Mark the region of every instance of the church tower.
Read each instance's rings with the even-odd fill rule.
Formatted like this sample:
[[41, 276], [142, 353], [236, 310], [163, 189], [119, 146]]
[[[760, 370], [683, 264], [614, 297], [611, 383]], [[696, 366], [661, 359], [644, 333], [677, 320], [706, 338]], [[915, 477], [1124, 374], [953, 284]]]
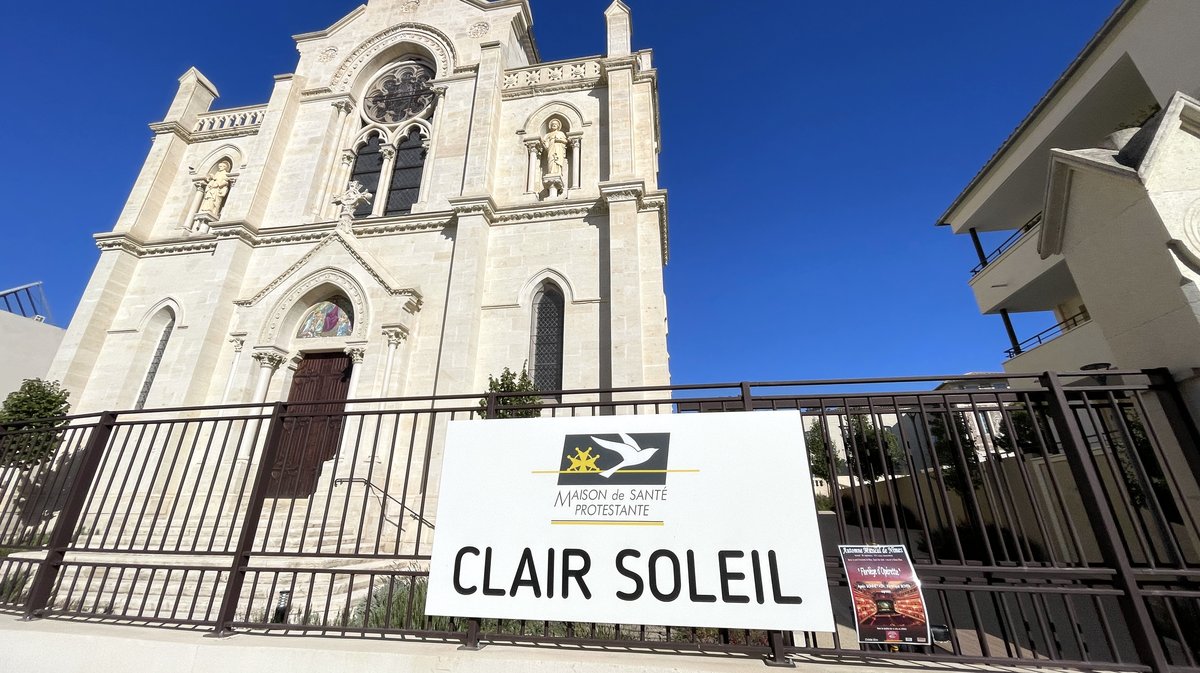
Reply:
[[471, 394], [485, 389], [488, 375], [526, 364], [541, 390], [669, 384], [662, 270], [667, 258], [667, 195], [658, 186], [659, 127], [656, 76], [650, 52], [631, 50], [631, 10], [619, 0], [606, 10], [607, 55], [549, 62], [539, 60], [528, 0], [371, 0], [325, 30], [295, 36], [300, 57], [294, 74], [278, 75], [267, 103], [232, 109], [212, 109], [218, 88], [194, 68], [184, 74], [164, 120], [150, 125], [156, 137], [114, 230], [96, 236], [101, 256], [50, 373], [71, 389], [78, 411], [295, 400]]

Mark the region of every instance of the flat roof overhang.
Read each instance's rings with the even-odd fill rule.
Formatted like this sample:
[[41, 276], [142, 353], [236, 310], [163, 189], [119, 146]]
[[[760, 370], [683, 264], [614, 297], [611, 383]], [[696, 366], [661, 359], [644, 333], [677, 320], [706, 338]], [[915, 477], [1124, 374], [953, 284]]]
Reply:
[[[1032, 132], [1022, 136], [1021, 129], [1004, 145], [943, 216], [941, 224], [950, 226], [955, 233], [964, 233], [972, 228], [981, 231], [1011, 230], [1020, 227], [1042, 210], [1051, 149], [1080, 149], [1098, 146], [1108, 135], [1121, 128], [1136, 124], [1157, 105], [1156, 99], [1131, 58], [1124, 53], [1104, 75], [1066, 114], [1060, 123], [1035, 144]], [[1050, 105], [1070, 105], [1070, 101], [1056, 101]]]

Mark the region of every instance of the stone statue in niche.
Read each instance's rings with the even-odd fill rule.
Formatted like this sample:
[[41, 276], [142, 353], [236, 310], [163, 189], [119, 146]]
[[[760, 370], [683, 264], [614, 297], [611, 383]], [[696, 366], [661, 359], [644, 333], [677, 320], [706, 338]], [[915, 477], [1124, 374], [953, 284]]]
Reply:
[[198, 213], [211, 216], [211, 220], [219, 220], [222, 209], [228, 195], [232, 180], [229, 174], [232, 168], [231, 162], [227, 159], [221, 159], [216, 165], [213, 171], [205, 181], [204, 188], [204, 194]]
[[370, 202], [373, 196], [362, 184], [356, 181], [351, 181], [343, 192], [334, 198], [332, 202], [340, 207], [338, 229], [350, 233], [352, 229], [352, 223], [355, 211], [359, 205]]
[[556, 118], [552, 118], [548, 123], [548, 132], [543, 136], [542, 141], [546, 162], [546, 171], [543, 176], [543, 184], [549, 191], [549, 198], [555, 198], [564, 192], [564, 177], [566, 173], [568, 139], [562, 128], [562, 122]]

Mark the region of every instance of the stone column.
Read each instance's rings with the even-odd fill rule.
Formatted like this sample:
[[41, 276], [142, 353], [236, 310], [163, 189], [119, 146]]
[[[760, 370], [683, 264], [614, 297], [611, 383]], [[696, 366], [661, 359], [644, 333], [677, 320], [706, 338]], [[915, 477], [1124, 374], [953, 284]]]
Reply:
[[539, 173], [542, 145], [540, 140], [534, 139], [523, 141], [528, 151], [528, 161], [527, 184], [526, 194], [536, 194], [540, 192], [540, 184]]
[[232, 359], [227, 382], [221, 400], [221, 404], [227, 404], [229, 400], [234, 382], [240, 363], [241, 355], [243, 351], [246, 333], [233, 334], [229, 341], [234, 347], [234, 355]]
[[456, 197], [449, 200], [456, 214], [451, 270], [441, 338], [441, 350], [434, 394], [471, 393], [475, 386], [475, 365], [478, 348], [480, 317], [487, 263], [488, 244], [491, 223], [494, 219], [495, 205], [489, 197]]
[[638, 204], [644, 190], [641, 181], [625, 183], [602, 183], [601, 192], [609, 207], [608, 221], [609, 289], [608, 296], [611, 367], [611, 386], [616, 387], [641, 386], [644, 380], [643, 329], [642, 324], [645, 319], [641, 291], [641, 255], [645, 254], [639, 243]]
[[381, 145], [380, 152], [383, 157], [383, 161], [372, 210], [372, 216], [379, 217], [384, 215], [387, 203], [388, 193], [390, 189], [391, 175], [394, 167], [397, 150], [395, 146], [390, 144]]
[[347, 121], [348, 116], [354, 109], [354, 104], [349, 98], [333, 101], [331, 105], [336, 111], [336, 119], [333, 123], [331, 136], [334, 140], [333, 151], [334, 159], [329, 162], [324, 186], [317, 198], [314, 209], [319, 218], [330, 216], [330, 201], [346, 180], [340, 179], [345, 167], [345, 152], [338, 158], [338, 151], [346, 146], [348, 142], [346, 138], [349, 132]]
[[475, 101], [472, 113], [463, 184], [462, 194], [475, 196], [491, 194], [495, 172], [493, 164], [497, 153], [500, 133], [500, 113], [502, 80], [505, 68], [504, 50], [499, 42], [489, 42], [480, 45], [480, 60], [476, 77]]
[[267, 349], [256, 349], [251, 356], [259, 365], [259, 374], [252, 400], [253, 404], [260, 404], [266, 401], [270, 383], [276, 371], [285, 361], [287, 353], [280, 349], [272, 347]]
[[443, 116], [441, 112], [444, 105], [447, 88], [441, 84], [430, 87], [436, 96], [435, 107], [431, 121], [432, 130], [429, 136], [423, 140], [423, 148], [426, 152], [424, 164], [422, 169], [421, 184], [417, 200], [413, 205], [411, 213], [426, 212], [429, 194], [436, 188], [433, 182], [433, 172], [438, 144], [440, 121]]
[[609, 179], [616, 181], [633, 179], [635, 175], [635, 150], [633, 108], [633, 77], [636, 61], [633, 56], [619, 59], [609, 59], [604, 62], [609, 91], [608, 103], [609, 131]]
[[396, 353], [401, 343], [406, 340], [408, 333], [407, 329], [399, 325], [389, 325], [383, 327], [383, 334], [387, 341], [387, 354], [380, 392], [380, 397], [388, 397], [390, 393], [390, 384]]
[[571, 149], [570, 166], [569, 189], [579, 189], [581, 184], [581, 152], [582, 132], [575, 134], [570, 134], [569, 139]]
[[358, 394], [358, 386], [361, 375], [362, 365], [365, 355], [365, 343], [356, 343], [347, 346], [344, 351], [350, 358], [353, 364], [348, 389], [348, 399], [354, 399], [360, 397]]
[[184, 221], [181, 228], [191, 231], [193, 226], [193, 220], [199, 210], [205, 191], [205, 181], [202, 179], [193, 180], [195, 192], [186, 214]]

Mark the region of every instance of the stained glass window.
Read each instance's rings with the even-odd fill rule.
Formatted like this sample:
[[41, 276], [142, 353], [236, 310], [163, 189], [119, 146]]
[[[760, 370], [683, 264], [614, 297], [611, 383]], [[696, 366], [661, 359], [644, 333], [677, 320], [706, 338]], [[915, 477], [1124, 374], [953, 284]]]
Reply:
[[[365, 190], [373, 193], [377, 192], [383, 163], [383, 157], [380, 151], [381, 140], [379, 135], [372, 135], [366, 144], [359, 149], [355, 162], [350, 180], [359, 182]], [[372, 201], [365, 201], [358, 205], [354, 213], [354, 217], [362, 217], [372, 214]]]
[[313, 338], [350, 336], [353, 330], [353, 312], [350, 302], [345, 298], [338, 295], [327, 300], [316, 303], [305, 314], [297, 334], [297, 338]]
[[423, 145], [423, 140], [417, 129], [412, 129], [408, 135], [402, 138], [397, 148], [397, 154], [389, 187], [385, 215], [406, 214], [410, 213], [413, 205], [418, 199], [423, 168], [426, 152]]
[[162, 332], [152, 357], [152, 359], [135, 404], [135, 409], [140, 410], [144, 408], [158, 371], [169, 340], [173, 332], [175, 321], [173, 315]]
[[556, 391], [562, 389], [564, 314], [564, 298], [557, 286], [546, 282], [535, 299], [534, 307], [533, 360], [533, 377], [536, 388], [540, 391]]
[[387, 124], [400, 122], [426, 114], [434, 103], [434, 94], [428, 83], [434, 76], [433, 70], [424, 64], [414, 61], [403, 63], [385, 73], [374, 82], [364, 99], [364, 109], [368, 117], [374, 121]]

